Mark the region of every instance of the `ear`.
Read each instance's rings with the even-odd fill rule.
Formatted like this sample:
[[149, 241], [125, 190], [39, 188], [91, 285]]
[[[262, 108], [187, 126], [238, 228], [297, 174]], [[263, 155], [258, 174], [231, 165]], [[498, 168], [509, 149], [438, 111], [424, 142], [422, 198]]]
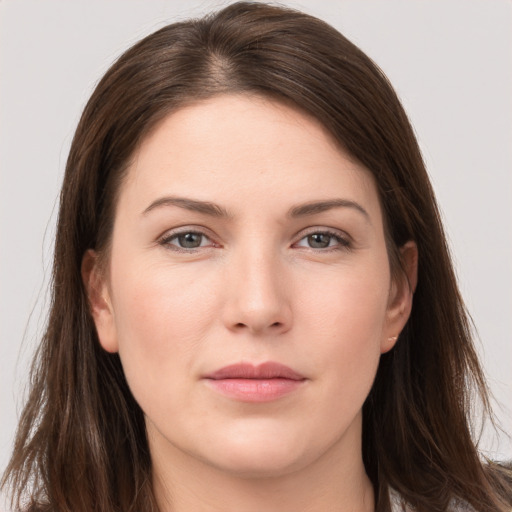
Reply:
[[106, 276], [100, 267], [99, 258], [98, 254], [94, 251], [90, 249], [84, 255], [82, 260], [81, 271], [82, 278], [88, 299], [89, 303], [90, 311], [94, 321], [101, 346], [108, 352], [114, 353], [118, 351], [117, 336], [114, 313]]
[[391, 285], [386, 316], [386, 323], [381, 344], [381, 354], [389, 351], [395, 344], [411, 313], [413, 301], [413, 296], [417, 283], [418, 257], [418, 250], [415, 242], [409, 241], [400, 248], [400, 252], [403, 274], [392, 281]]

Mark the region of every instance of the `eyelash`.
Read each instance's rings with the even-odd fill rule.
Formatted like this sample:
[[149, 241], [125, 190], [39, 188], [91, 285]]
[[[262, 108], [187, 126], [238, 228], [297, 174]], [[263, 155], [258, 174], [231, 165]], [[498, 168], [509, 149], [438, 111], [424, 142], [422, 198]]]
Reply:
[[188, 249], [173, 245], [169, 242], [181, 236], [189, 234], [199, 235], [204, 237], [210, 240], [210, 238], [203, 232], [196, 230], [187, 229], [182, 231], [172, 232], [165, 235], [159, 240], [159, 244], [169, 249], [174, 251], [188, 254], [197, 252], [200, 247], [196, 248], [192, 248]]
[[[321, 252], [348, 251], [352, 249], [352, 245], [350, 241], [342, 236], [337, 232], [332, 231], [328, 229], [319, 230], [311, 231], [298, 240], [299, 242], [312, 235], [326, 235], [334, 239], [339, 244], [334, 246], [325, 248], [308, 248], [316, 252]], [[166, 234], [157, 242], [162, 246], [174, 251], [188, 254], [195, 253], [204, 247], [191, 248], [187, 249], [171, 244], [171, 242], [181, 236], [189, 234], [197, 235], [210, 239], [207, 234], [199, 230], [187, 229], [182, 231], [172, 232]]]
[[334, 239], [339, 244], [334, 246], [329, 246], [326, 248], [309, 248], [316, 251], [324, 252], [345, 251], [352, 249], [352, 245], [348, 238], [342, 236], [337, 232], [328, 229], [324, 229], [320, 230], [311, 231], [304, 235], [299, 241], [299, 242], [308, 237], [312, 235], [326, 235]]

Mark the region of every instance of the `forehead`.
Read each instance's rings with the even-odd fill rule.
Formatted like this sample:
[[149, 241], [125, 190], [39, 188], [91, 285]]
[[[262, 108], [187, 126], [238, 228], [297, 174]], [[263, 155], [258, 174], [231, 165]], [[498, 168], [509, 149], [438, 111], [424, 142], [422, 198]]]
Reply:
[[379, 201], [373, 177], [370, 172], [343, 150], [320, 122], [296, 108], [274, 100], [258, 96], [240, 95], [222, 95], [184, 107], [165, 117], [142, 142], [134, 155], [121, 191], [121, 200], [139, 208], [163, 193], [184, 195], [202, 200], [214, 200], [236, 209], [255, 206], [264, 201], [267, 208], [278, 210], [287, 203], [304, 202], [313, 199], [325, 199], [341, 194], [365, 203], [375, 216], [380, 217]]

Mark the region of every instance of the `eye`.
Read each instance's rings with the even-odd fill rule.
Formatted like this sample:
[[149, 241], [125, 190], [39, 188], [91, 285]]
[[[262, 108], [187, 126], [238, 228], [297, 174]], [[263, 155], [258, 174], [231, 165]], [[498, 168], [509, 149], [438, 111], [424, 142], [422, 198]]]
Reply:
[[340, 234], [329, 231], [317, 231], [310, 233], [301, 239], [296, 245], [300, 247], [308, 247], [312, 249], [342, 250], [350, 248], [350, 243], [348, 239], [341, 236]]
[[166, 234], [159, 242], [162, 245], [170, 248], [170, 249], [182, 252], [192, 251], [199, 248], [211, 246], [211, 241], [203, 232], [190, 230]]

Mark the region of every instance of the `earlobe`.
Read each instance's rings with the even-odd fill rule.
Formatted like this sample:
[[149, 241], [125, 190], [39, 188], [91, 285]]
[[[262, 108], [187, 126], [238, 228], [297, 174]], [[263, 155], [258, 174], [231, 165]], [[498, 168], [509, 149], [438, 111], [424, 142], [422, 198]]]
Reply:
[[401, 259], [403, 274], [400, 278], [395, 280], [392, 284], [390, 292], [387, 314], [387, 320], [381, 344], [381, 353], [384, 353], [392, 349], [395, 344], [411, 313], [413, 301], [413, 295], [417, 285], [418, 257], [418, 250], [415, 242], [409, 241], [400, 248]]
[[108, 352], [114, 353], [118, 351], [117, 337], [116, 333], [114, 313], [112, 305], [106, 277], [100, 268], [98, 254], [90, 248], [83, 256], [81, 268], [81, 274], [88, 300], [91, 314], [94, 321], [101, 346]]
[[398, 336], [389, 336], [388, 338], [384, 340], [381, 344], [381, 353], [385, 353], [392, 349], [396, 343], [398, 339]]

